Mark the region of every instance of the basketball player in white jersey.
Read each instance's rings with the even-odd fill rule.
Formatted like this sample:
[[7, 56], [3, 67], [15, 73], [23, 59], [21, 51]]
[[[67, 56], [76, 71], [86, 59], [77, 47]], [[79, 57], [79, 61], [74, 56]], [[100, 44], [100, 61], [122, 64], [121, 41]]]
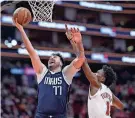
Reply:
[[[96, 73], [92, 72], [88, 64], [87, 60], [86, 59], [82, 67], [85, 74], [90, 83], [90, 85], [88, 97], [88, 110], [89, 118], [111, 118], [110, 116], [110, 112], [111, 106], [113, 106], [121, 110], [122, 110], [124, 106], [123, 105], [121, 101], [113, 94], [109, 88], [116, 80], [116, 74], [111, 67], [110, 67], [106, 65], [103, 66], [102, 69], [98, 70]], [[78, 37], [76, 34], [76, 37], [72, 37], [73, 34], [76, 33], [75, 29], [68, 30], [67, 26], [66, 28], [66, 34], [68, 39], [70, 39], [70, 41], [73, 47], [76, 54], [77, 56], [78, 52], [78, 49], [75, 42], [80, 38], [82, 38], [80, 32], [78, 33]]]

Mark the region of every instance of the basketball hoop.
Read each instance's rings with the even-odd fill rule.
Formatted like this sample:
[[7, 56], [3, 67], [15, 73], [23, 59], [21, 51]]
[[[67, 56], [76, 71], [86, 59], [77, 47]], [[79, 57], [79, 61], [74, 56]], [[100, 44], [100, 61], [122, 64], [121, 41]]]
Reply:
[[55, 3], [55, 1], [53, 0], [39, 0], [31, 1], [32, 0], [28, 1], [29, 4], [32, 10], [34, 17], [33, 18], [33, 22], [42, 21], [48, 21], [52, 22], [52, 15], [53, 7]]

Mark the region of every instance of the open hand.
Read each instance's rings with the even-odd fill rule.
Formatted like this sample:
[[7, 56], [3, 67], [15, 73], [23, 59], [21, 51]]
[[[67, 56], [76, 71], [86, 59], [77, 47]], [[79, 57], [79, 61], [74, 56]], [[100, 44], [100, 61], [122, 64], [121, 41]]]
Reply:
[[82, 37], [80, 32], [78, 28], [72, 28], [69, 30], [67, 26], [68, 25], [65, 25], [66, 29], [66, 35], [68, 39], [74, 41], [75, 43], [79, 43], [82, 42]]
[[66, 24], [65, 23], [66, 32], [67, 33], [65, 33], [68, 39], [71, 40], [73, 37], [72, 33], [68, 28]]
[[73, 36], [72, 40], [76, 43], [81, 43], [82, 41], [82, 37], [80, 32], [78, 28], [71, 28], [71, 32]]

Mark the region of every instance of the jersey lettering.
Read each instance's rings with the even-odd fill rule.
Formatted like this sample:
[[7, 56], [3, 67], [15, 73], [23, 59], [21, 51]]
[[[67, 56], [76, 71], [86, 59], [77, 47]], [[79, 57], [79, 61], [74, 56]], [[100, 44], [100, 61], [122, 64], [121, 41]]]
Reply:
[[62, 83], [62, 77], [54, 78], [49, 77], [45, 77], [44, 84], [53, 85], [61, 85]]
[[103, 84], [101, 84], [102, 86], [102, 90], [101, 88], [95, 96], [91, 96], [91, 94], [89, 95], [91, 98], [90, 100], [88, 97], [88, 113], [90, 118], [111, 118], [110, 115], [112, 100], [113, 99], [112, 97], [112, 93], [110, 89], [108, 88]]
[[66, 82], [62, 72], [53, 73], [53, 75], [49, 70], [45, 75], [43, 79], [39, 85], [38, 83], [38, 90], [39, 88], [38, 97], [38, 101], [37, 114], [41, 115], [42, 117], [42, 114], [55, 114], [53, 115], [61, 114], [65, 114], [66, 112], [67, 101], [68, 91], [69, 86]]
[[108, 98], [110, 102], [112, 101], [111, 96], [106, 92], [102, 93], [101, 95], [103, 99]]
[[[54, 94], [57, 95], [62, 95], [62, 86], [59, 86], [60, 85], [62, 84], [62, 77], [50, 78], [52, 77], [45, 77], [44, 84], [53, 85], [52, 87], [54, 90]], [[57, 86], [57, 85], [58, 85], [58, 86]]]

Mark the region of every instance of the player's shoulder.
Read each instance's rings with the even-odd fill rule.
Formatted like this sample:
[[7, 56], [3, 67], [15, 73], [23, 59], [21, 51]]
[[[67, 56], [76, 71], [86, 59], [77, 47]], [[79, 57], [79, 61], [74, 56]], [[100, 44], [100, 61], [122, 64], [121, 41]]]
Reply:
[[105, 84], [101, 83], [101, 88], [103, 89], [107, 89], [108, 88]]
[[112, 93], [112, 92], [109, 87], [108, 87], [104, 84], [101, 83], [102, 90], [107, 91]]

